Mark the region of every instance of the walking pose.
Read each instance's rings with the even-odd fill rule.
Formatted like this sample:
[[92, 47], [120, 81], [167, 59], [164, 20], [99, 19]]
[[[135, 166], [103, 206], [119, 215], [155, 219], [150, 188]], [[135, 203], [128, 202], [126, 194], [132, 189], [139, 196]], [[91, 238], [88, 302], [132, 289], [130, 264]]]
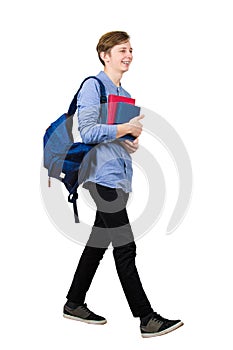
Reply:
[[[126, 207], [129, 194], [132, 190], [131, 186], [132, 178], [132, 166], [131, 153], [138, 150], [138, 139], [142, 131], [143, 126], [141, 122], [142, 115], [132, 118], [130, 122], [118, 125], [101, 124], [99, 119], [103, 108], [100, 102], [100, 87], [97, 80], [91, 78], [85, 82], [77, 97], [78, 117], [79, 130], [83, 141], [88, 144], [97, 144], [84, 160], [89, 164], [83, 171], [83, 187], [89, 191], [96, 205], [96, 218], [89, 238], [84, 249], [67, 296], [67, 301], [64, 307], [64, 317], [73, 319], [93, 324], [103, 324], [107, 322], [105, 318], [96, 314], [87, 308], [86, 295], [99, 264], [108, 246], [112, 244], [116, 270], [125, 295], [133, 316], [140, 318], [140, 329], [142, 337], [151, 337], [164, 334], [173, 331], [184, 324], [179, 320], [168, 320], [154, 311], [148, 299], [141, 283], [135, 263], [136, 251], [136, 246], [133, 233], [128, 218]], [[107, 96], [110, 94], [130, 97], [130, 94], [121, 86], [121, 79], [124, 73], [128, 71], [133, 59], [133, 50], [131, 46], [129, 34], [118, 30], [104, 34], [100, 39], [97, 46], [98, 57], [105, 68], [97, 76], [105, 86]], [[134, 141], [122, 140], [124, 135], [132, 135], [135, 139]]]

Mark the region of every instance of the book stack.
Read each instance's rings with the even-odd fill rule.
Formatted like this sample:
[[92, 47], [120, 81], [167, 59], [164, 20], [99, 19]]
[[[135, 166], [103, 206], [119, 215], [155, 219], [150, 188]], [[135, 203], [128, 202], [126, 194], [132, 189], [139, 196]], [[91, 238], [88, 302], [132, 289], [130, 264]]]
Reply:
[[[127, 123], [128, 122], [133, 118], [140, 115], [140, 107], [136, 106], [135, 105], [135, 99], [117, 95], [109, 95], [108, 98], [108, 110], [107, 121], [106, 123], [110, 125]], [[128, 134], [120, 138], [120, 140], [124, 140], [127, 139], [132, 141], [135, 139], [132, 135]]]

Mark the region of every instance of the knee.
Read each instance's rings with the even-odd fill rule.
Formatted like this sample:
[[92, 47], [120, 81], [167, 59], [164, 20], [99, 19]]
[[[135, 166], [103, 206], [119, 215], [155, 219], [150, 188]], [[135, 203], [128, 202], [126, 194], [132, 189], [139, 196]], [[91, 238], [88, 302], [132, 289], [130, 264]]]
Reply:
[[104, 254], [106, 250], [106, 248], [100, 248], [88, 246], [86, 246], [83, 252], [83, 256], [90, 258], [92, 260], [98, 260], [100, 261], [102, 259]]
[[134, 241], [125, 245], [117, 247], [114, 248], [113, 253], [114, 258], [116, 262], [119, 261], [121, 262], [122, 261], [130, 259], [134, 259], [136, 256], [136, 245]]

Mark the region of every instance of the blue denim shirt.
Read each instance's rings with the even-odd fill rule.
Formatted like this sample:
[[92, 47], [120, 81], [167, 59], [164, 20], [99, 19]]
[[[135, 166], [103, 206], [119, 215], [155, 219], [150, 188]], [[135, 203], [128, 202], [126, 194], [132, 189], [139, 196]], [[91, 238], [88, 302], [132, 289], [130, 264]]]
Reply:
[[[77, 98], [78, 118], [79, 131], [83, 142], [89, 144], [98, 144], [87, 155], [80, 169], [79, 178], [83, 184], [84, 189], [89, 181], [113, 188], [120, 188], [126, 192], [132, 192], [132, 160], [130, 155], [122, 145], [122, 141], [116, 140], [117, 129], [117, 125], [112, 125], [100, 124], [100, 117], [102, 113], [106, 113], [107, 105], [100, 105], [100, 89], [98, 81], [94, 79], [89, 79], [84, 84]], [[102, 70], [97, 76], [103, 83], [105, 87], [107, 96], [112, 94], [130, 97], [129, 93], [121, 87], [117, 87], [106, 74]]]

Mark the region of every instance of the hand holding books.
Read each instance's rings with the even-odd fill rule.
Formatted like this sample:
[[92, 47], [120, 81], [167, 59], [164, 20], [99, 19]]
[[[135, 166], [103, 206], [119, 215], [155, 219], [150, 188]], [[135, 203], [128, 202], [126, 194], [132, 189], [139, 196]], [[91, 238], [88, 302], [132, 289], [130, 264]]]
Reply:
[[122, 142], [123, 147], [125, 148], [127, 152], [131, 154], [132, 153], [136, 152], [139, 146], [139, 138], [137, 138], [133, 141], [127, 140], [127, 139]]
[[109, 124], [113, 124], [117, 125], [117, 138], [121, 140], [128, 140], [133, 141], [141, 134], [142, 128], [142, 124], [138, 121], [143, 118], [140, 114], [140, 107], [135, 105], [135, 99], [123, 96], [117, 95], [111, 95], [111, 93], [108, 97], [108, 114], [106, 120], [103, 120], [104, 123]]
[[144, 115], [140, 115], [135, 117], [131, 119], [130, 119], [129, 123], [134, 125], [142, 129], [143, 125], [141, 124], [140, 120], [144, 118]]
[[120, 124], [117, 125], [117, 136], [115, 137], [120, 138], [124, 136], [129, 134], [132, 135], [133, 139], [134, 139], [140, 136], [140, 133], [141, 135], [143, 125], [140, 122], [141, 119], [144, 118], [144, 115], [140, 115], [131, 119], [128, 123]]
[[[124, 148], [130, 153], [134, 153], [138, 148], [139, 146], [139, 139], [137, 136], [135, 139], [130, 141], [129, 139], [125, 139], [122, 144], [123, 144]], [[140, 129], [140, 133], [142, 130], [143, 125], [141, 124], [140, 120], [144, 118], [144, 115], [140, 115], [140, 116], [135, 117], [130, 120], [129, 123]]]

